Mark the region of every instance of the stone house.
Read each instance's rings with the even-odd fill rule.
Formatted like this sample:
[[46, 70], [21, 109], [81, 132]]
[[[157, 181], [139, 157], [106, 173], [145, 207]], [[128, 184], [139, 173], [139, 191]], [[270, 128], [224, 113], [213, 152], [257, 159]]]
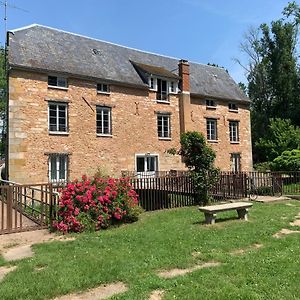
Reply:
[[86, 173], [91, 175], [99, 167], [114, 175], [120, 175], [122, 170], [153, 173], [153, 172], [185, 168], [180, 156], [168, 154], [167, 150], [174, 148], [179, 149], [180, 132], [196, 130], [205, 134], [208, 142], [217, 152], [216, 165], [226, 171], [250, 171], [252, 165], [249, 100], [224, 69], [141, 51], [39, 25], [32, 25], [8, 32], [7, 37], [9, 72], [8, 123], [8, 140], [7, 163], [10, 180], [22, 183], [31, 183], [73, 179]]

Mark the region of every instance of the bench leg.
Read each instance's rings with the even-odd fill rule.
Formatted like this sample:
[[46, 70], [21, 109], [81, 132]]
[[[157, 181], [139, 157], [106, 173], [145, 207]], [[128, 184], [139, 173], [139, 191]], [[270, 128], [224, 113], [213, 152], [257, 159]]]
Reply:
[[248, 220], [248, 209], [237, 209], [237, 211], [239, 219], [242, 219], [246, 221]]
[[205, 213], [205, 218], [206, 224], [215, 224], [216, 216], [216, 214], [213, 214]]

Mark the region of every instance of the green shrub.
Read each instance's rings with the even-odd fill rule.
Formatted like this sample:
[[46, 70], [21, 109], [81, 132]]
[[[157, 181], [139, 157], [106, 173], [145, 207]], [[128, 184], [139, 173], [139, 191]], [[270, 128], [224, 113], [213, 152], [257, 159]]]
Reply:
[[284, 151], [281, 155], [274, 159], [271, 165], [271, 169], [274, 171], [300, 171], [300, 150], [296, 149], [289, 151]]

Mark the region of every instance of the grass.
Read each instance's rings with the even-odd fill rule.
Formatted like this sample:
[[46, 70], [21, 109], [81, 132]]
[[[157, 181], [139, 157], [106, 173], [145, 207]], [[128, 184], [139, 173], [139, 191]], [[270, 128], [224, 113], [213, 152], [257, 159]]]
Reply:
[[[59, 295], [83, 290], [114, 281], [121, 281], [128, 285], [129, 291], [112, 299], [123, 300], [127, 299], [134, 300], [148, 299], [151, 292], [156, 289], [162, 289], [166, 291], [164, 299], [255, 299], [299, 299], [300, 257], [299, 234], [292, 234], [277, 240], [271, 236], [282, 228], [293, 228], [288, 225], [300, 211], [300, 201], [290, 201], [294, 206], [288, 206], [284, 203], [261, 204], [256, 202], [251, 209], [248, 223], [236, 219], [236, 212], [228, 212], [219, 215], [219, 222], [211, 226], [203, 225], [204, 217], [195, 207], [183, 208], [142, 214], [141, 221], [105, 231], [78, 235], [76, 241], [62, 242], [50, 242], [32, 246], [36, 256], [14, 263], [19, 267], [7, 276], [0, 286], [0, 299], [50, 299]], [[221, 266], [201, 270], [171, 279], [161, 279], [155, 274], [159, 270], [188, 267], [210, 260], [222, 262]], [[239, 256], [230, 255], [230, 252], [236, 249], [246, 248], [255, 243], [263, 244], [263, 248], [250, 250]], [[196, 256], [191, 255], [195, 251], [201, 253]], [[0, 259], [0, 265], [4, 262]]]

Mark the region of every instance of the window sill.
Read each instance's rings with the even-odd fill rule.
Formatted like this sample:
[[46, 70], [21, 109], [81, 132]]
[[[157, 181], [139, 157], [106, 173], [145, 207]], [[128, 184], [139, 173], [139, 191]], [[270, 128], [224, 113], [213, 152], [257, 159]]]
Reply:
[[97, 90], [97, 94], [104, 95], [110, 95], [110, 92], [98, 91]]
[[49, 131], [49, 135], [57, 135], [68, 136], [69, 134], [69, 132], [65, 132], [55, 131]]
[[172, 140], [171, 137], [159, 137], [159, 140], [169, 141]]
[[100, 137], [112, 138], [114, 136], [110, 134], [98, 134], [95, 136]]
[[229, 108], [229, 112], [238, 113], [238, 110], [230, 109]]
[[238, 141], [230, 141], [231, 144], [240, 144], [240, 142]]
[[68, 91], [68, 87], [64, 87], [54, 86], [48, 85], [48, 88], [51, 89], [56, 89], [61, 90]]
[[162, 100], [156, 100], [157, 103], [166, 104], [170, 104], [170, 101]]
[[206, 106], [206, 109], [209, 110], [216, 110], [217, 107], [215, 106]]
[[216, 140], [207, 140], [207, 142], [212, 143], [218, 143], [220, 141]]

